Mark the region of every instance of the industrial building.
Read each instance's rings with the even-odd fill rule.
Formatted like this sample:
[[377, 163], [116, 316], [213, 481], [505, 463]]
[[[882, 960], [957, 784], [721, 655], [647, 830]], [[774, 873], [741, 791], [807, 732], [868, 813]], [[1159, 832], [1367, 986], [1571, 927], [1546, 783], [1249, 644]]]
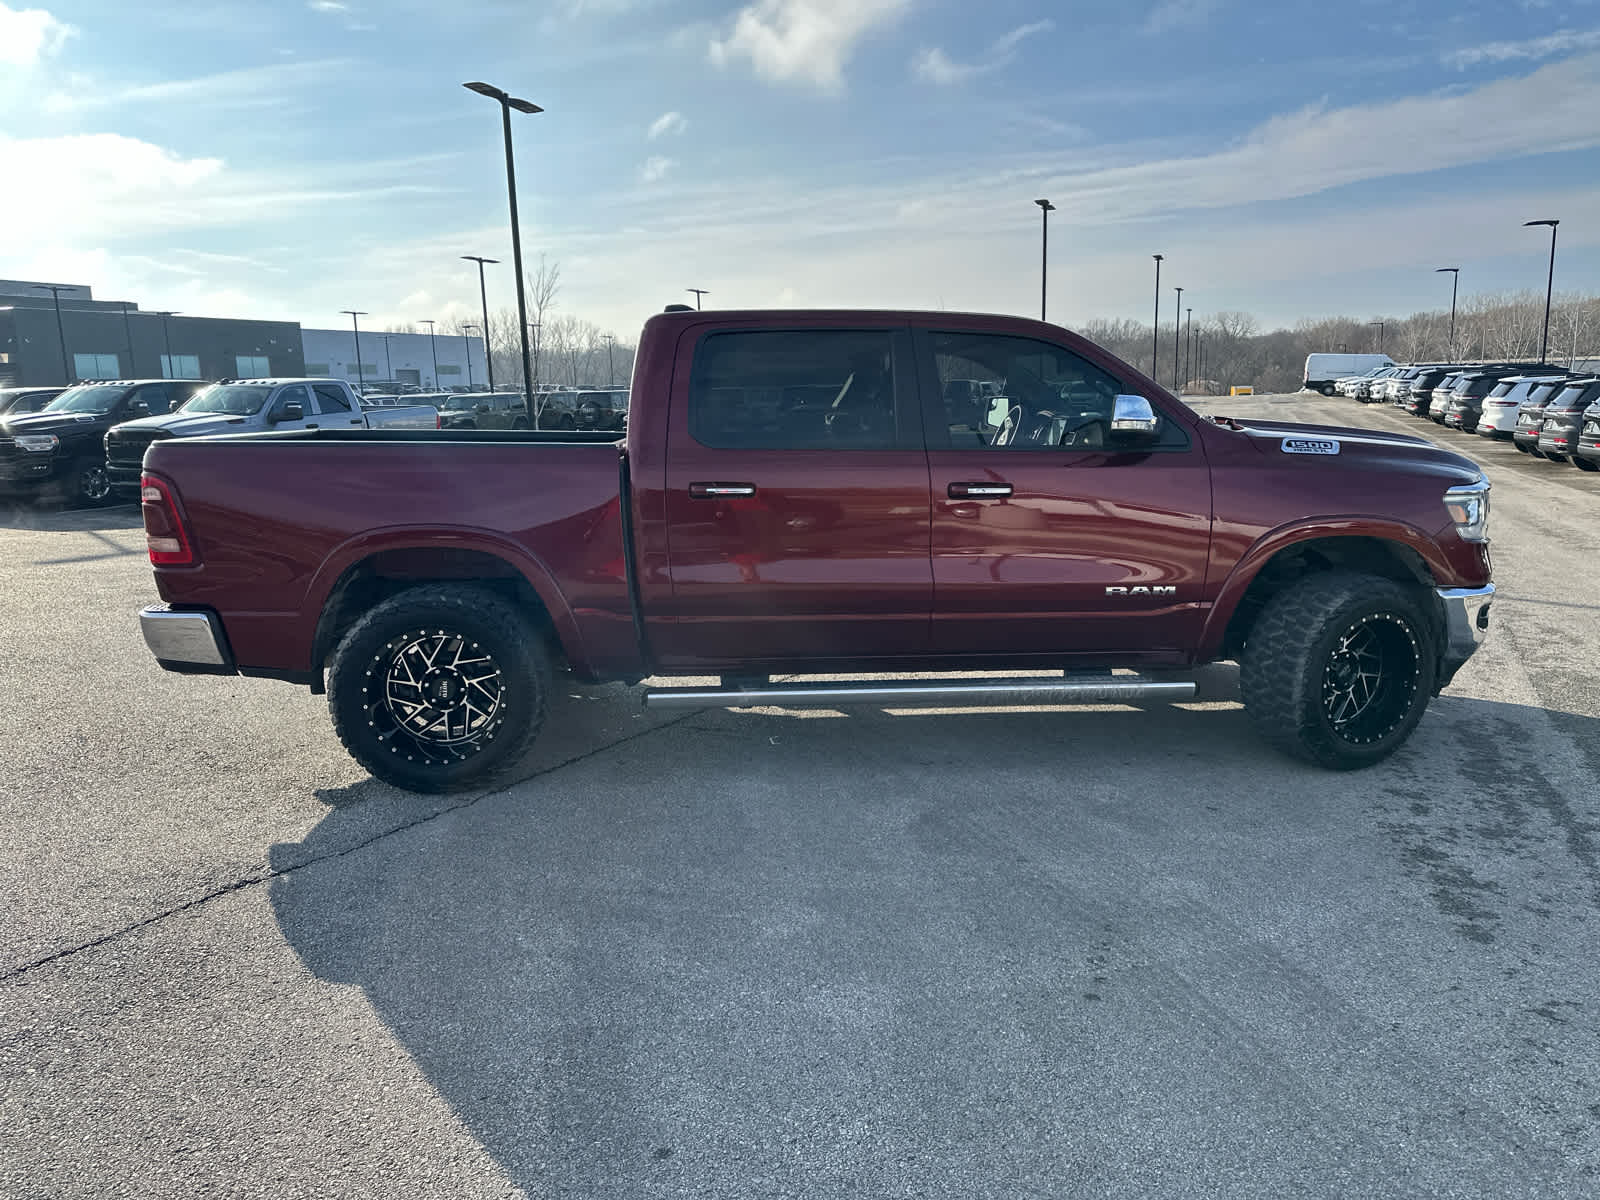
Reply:
[[[345, 329], [302, 329], [301, 334], [306, 374], [347, 379], [353, 384], [376, 384], [387, 387], [416, 387], [425, 392], [487, 387], [487, 373], [482, 340], [473, 335], [374, 332]], [[358, 340], [361, 354], [357, 360], [356, 345]]]
[[122, 378], [168, 378], [201, 379], [306, 373], [299, 323], [191, 317], [178, 313], [145, 311], [133, 302], [95, 300], [90, 286], [0, 280], [0, 386], [62, 385], [93, 379]]

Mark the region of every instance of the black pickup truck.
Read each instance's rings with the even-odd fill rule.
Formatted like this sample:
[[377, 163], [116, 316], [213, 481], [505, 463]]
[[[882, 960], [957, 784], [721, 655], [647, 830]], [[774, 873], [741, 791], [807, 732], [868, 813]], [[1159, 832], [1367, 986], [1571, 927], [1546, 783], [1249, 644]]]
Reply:
[[202, 380], [142, 380], [92, 381], [68, 388], [39, 412], [0, 419], [0, 494], [27, 499], [50, 497], [86, 504], [102, 504], [112, 497], [106, 469], [104, 438], [111, 426], [140, 417], [164, 414], [186, 402], [199, 389], [208, 385]]

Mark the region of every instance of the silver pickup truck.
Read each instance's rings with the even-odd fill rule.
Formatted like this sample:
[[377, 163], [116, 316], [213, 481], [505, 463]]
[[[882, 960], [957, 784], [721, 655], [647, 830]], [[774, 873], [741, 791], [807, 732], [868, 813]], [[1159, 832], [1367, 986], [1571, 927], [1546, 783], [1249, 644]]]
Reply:
[[439, 410], [429, 405], [367, 407], [345, 381], [328, 378], [270, 378], [221, 382], [201, 391], [172, 413], [128, 421], [112, 427], [105, 436], [107, 475], [114, 496], [127, 499], [138, 496], [144, 452], [154, 440], [210, 435], [325, 428], [438, 429]]

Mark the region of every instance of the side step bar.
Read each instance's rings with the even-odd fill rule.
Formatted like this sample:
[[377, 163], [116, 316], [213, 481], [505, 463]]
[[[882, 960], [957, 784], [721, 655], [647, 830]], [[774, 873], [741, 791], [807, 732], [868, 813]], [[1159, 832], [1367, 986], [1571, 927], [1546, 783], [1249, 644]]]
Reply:
[[1192, 700], [1198, 689], [1194, 681], [1157, 681], [1140, 676], [1099, 674], [1027, 678], [916, 680], [774, 684], [747, 687], [667, 688], [646, 690], [643, 700], [645, 707], [661, 709], [829, 706], [858, 704], [897, 707], [1022, 706], [1063, 704], [1168, 703]]

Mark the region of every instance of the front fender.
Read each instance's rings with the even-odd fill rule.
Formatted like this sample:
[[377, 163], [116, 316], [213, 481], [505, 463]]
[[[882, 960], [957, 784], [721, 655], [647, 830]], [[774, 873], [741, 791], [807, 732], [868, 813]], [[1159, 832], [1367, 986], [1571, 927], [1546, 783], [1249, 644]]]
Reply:
[[1365, 517], [1312, 518], [1279, 526], [1260, 536], [1239, 559], [1222, 583], [1203, 628], [1197, 655], [1200, 662], [1214, 658], [1222, 647], [1230, 621], [1248, 589], [1268, 562], [1285, 550], [1314, 540], [1351, 538], [1392, 543], [1412, 552], [1421, 560], [1436, 582], [1453, 581], [1459, 573], [1444, 553], [1436, 538], [1408, 523], [1392, 519]]

